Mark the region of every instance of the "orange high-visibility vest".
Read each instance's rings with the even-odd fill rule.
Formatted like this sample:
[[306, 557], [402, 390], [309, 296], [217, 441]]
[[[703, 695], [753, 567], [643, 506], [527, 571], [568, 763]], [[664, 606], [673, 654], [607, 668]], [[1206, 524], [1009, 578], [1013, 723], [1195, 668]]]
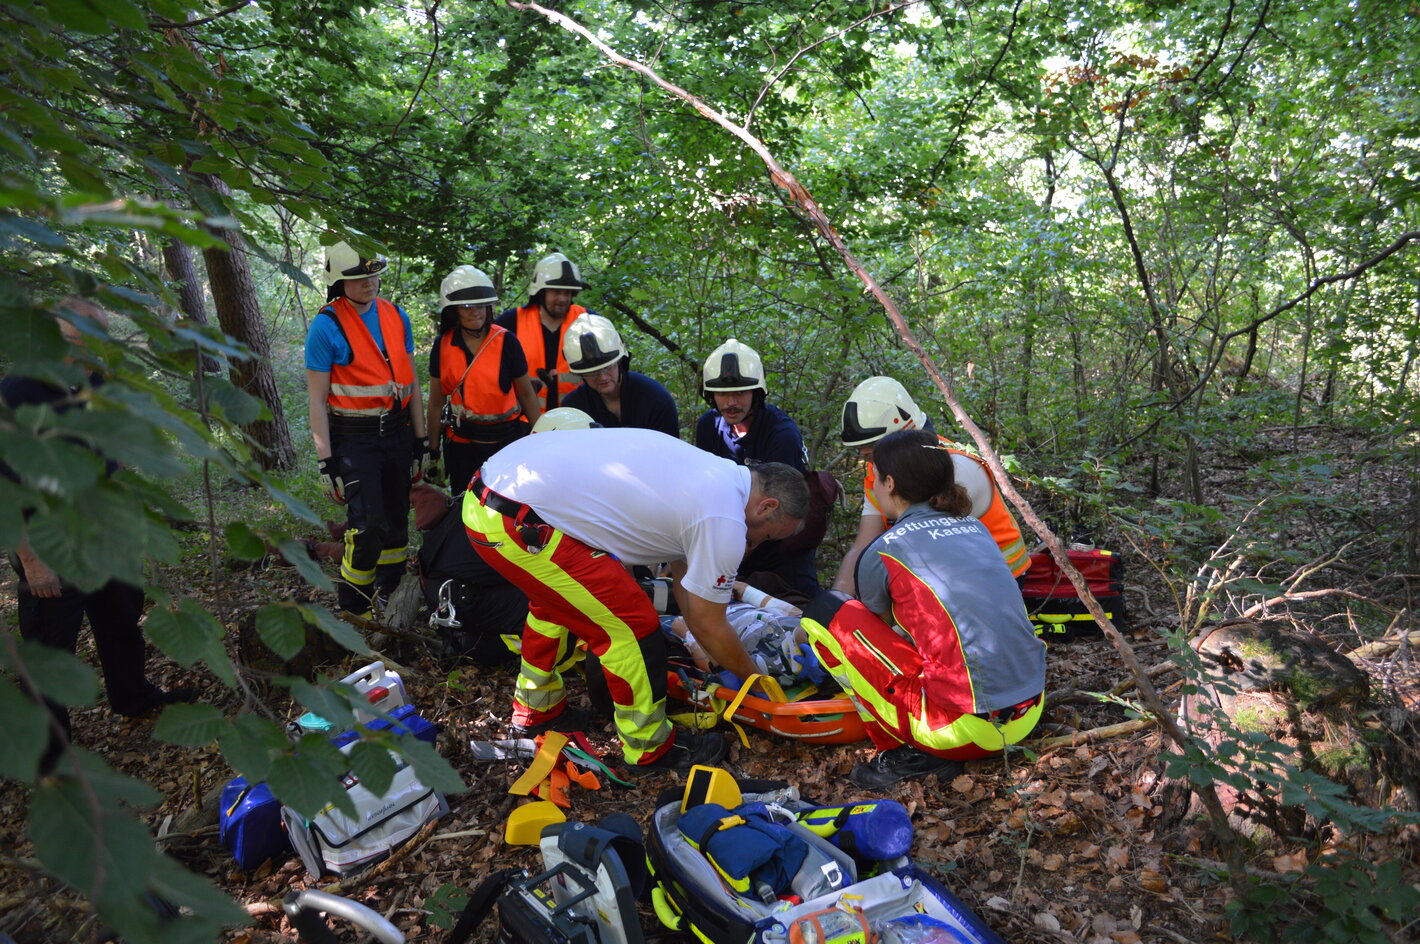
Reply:
[[[522, 344], [528, 361], [530, 376], [537, 377], [540, 369], [553, 367], [547, 363], [542, 341], [543, 328], [537, 303], [516, 309], [516, 333]], [[560, 404], [562, 398], [582, 384], [578, 375], [572, 374], [562, 350], [563, 337], [568, 326], [581, 314], [587, 312], [584, 307], [573, 304], [558, 329], [556, 339], [556, 355], [555, 368], [560, 377], [553, 406]]]
[[374, 416], [407, 407], [414, 391], [415, 375], [411, 357], [405, 346], [404, 322], [395, 306], [381, 297], [375, 301], [379, 324], [387, 350], [383, 352], [352, 303], [342, 296], [324, 310], [333, 313], [352, 352], [352, 359], [348, 365], [333, 364], [330, 373], [330, 392], [327, 399], [329, 410], [338, 416]]
[[[1013, 575], [1018, 577], [1027, 572], [1031, 563], [1022, 534], [1017, 523], [1007, 508], [999, 491], [992, 480], [992, 499], [990, 507], [979, 518], [1000, 548]], [[871, 493], [875, 482], [875, 467], [869, 461], [864, 483], [865, 508], [869, 504], [879, 511], [885, 529], [890, 523]], [[948, 445], [949, 441], [939, 436], [939, 441], [948, 446], [948, 452], [965, 457], [983, 466], [990, 480], [991, 476], [989, 466], [979, 457]]]
[[464, 438], [456, 433], [463, 424], [496, 424], [515, 418], [522, 412], [514, 390], [503, 391], [498, 383], [504, 348], [510, 333], [496, 325], [488, 324], [488, 333], [471, 358], [464, 348], [456, 344], [457, 327], [441, 336], [439, 344], [440, 389], [449, 399], [450, 413], [454, 421], [450, 434], [457, 442]]

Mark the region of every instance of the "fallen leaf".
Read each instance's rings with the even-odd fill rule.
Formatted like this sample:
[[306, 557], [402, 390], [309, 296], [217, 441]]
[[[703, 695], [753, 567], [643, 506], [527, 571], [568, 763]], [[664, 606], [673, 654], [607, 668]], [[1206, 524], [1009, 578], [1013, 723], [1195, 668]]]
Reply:
[[1272, 863], [1275, 870], [1280, 873], [1300, 872], [1308, 866], [1308, 858], [1305, 850], [1300, 850], [1295, 853], [1276, 856], [1272, 857]]
[[1057, 871], [1065, 865], [1065, 860], [1063, 856], [1055, 853], [1052, 853], [1044, 856], [1039, 866], [1046, 871]]
[[1126, 929], [1113, 932], [1108, 936], [1118, 944], [1140, 944], [1141, 938], [1135, 931]]
[[1123, 869], [1128, 867], [1130, 859], [1129, 850], [1123, 846], [1111, 846], [1105, 853], [1106, 860], [1113, 867], [1117, 869]]
[[975, 782], [972, 777], [962, 774], [951, 781], [951, 786], [953, 790], [959, 793], [965, 794], [970, 792], [974, 786]]
[[1005, 912], [1010, 910], [1010, 902], [999, 896], [993, 896], [985, 902], [986, 906], [992, 910]]
[[1035, 926], [1051, 932], [1061, 932], [1061, 927], [1060, 921], [1053, 915], [1048, 913], [1039, 913], [1034, 916], [1034, 922]]
[[1159, 872], [1146, 868], [1139, 871], [1139, 880], [1142, 887], [1149, 892], [1162, 893], [1166, 891], [1167, 887], [1167, 882]]

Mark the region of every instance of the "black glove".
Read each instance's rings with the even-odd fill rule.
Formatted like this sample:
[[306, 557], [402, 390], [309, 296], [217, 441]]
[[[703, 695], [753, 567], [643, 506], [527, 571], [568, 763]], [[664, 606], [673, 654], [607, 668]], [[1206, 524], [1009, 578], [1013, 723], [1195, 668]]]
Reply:
[[414, 451], [411, 465], [410, 478], [411, 484], [415, 484], [423, 480], [431, 465], [432, 457], [427, 436], [415, 440]]
[[333, 455], [319, 460], [319, 469], [322, 486], [333, 501], [342, 505], [346, 503], [345, 490], [345, 482], [339, 470], [339, 459]]
[[439, 464], [441, 455], [436, 442], [429, 447], [428, 460], [424, 475], [425, 480], [431, 484], [439, 486], [444, 485], [444, 473]]

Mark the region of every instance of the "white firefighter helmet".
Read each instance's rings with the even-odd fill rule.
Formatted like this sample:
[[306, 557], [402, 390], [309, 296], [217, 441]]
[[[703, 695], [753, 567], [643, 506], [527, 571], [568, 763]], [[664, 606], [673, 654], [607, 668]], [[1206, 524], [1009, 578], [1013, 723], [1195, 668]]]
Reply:
[[915, 403], [901, 383], [891, 377], [875, 376], [862, 381], [851, 393], [843, 408], [841, 440], [846, 446], [861, 446], [873, 443], [890, 433], [905, 429], [924, 428], [927, 416]]
[[538, 262], [534, 270], [533, 278], [528, 290], [529, 299], [535, 298], [543, 289], [550, 288], [564, 289], [579, 292], [588, 286], [581, 280], [578, 268], [566, 255], [559, 252], [547, 256]]
[[343, 241], [325, 248], [325, 265], [323, 276], [325, 285], [330, 288], [343, 279], [363, 279], [380, 273], [387, 265], [386, 259], [379, 256], [372, 258], [361, 257], [348, 243]]
[[498, 302], [497, 292], [490, 278], [481, 270], [471, 265], [461, 265], [453, 270], [441, 283], [440, 310], [452, 305], [467, 304], [492, 306]]
[[602, 315], [588, 312], [578, 316], [566, 330], [563, 342], [563, 353], [571, 372], [578, 374], [592, 373], [612, 365], [627, 356], [625, 346], [611, 321]]
[[705, 362], [703, 369], [703, 388], [707, 397], [716, 392], [728, 392], [758, 389], [767, 392], [764, 370], [760, 356], [753, 349], [731, 337], [714, 350]]
[[596, 423], [590, 415], [579, 409], [572, 407], [557, 407], [543, 413], [533, 426], [530, 433], [535, 434], [558, 430], [599, 428], [600, 424]]

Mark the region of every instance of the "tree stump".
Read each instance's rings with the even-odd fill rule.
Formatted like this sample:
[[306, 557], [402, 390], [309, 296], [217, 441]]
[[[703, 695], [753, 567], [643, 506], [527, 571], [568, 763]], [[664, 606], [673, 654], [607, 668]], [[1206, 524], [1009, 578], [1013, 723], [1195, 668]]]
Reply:
[[[1214, 758], [1230, 770], [1250, 770], [1241, 762], [1247, 748], [1219, 748], [1250, 733], [1262, 734], [1281, 745], [1291, 765], [1327, 776], [1351, 788], [1359, 800], [1374, 803], [1391, 803], [1390, 790], [1378, 774], [1396, 732], [1381, 721], [1368, 703], [1370, 676], [1319, 640], [1283, 622], [1236, 620], [1205, 628], [1191, 643], [1203, 663], [1197, 692], [1185, 695], [1179, 706], [1178, 723], [1207, 743]], [[1271, 835], [1306, 836], [1317, 828], [1300, 807], [1283, 805], [1276, 790], [1255, 780], [1256, 789], [1243, 790], [1218, 782], [1218, 793], [1237, 831], [1263, 839]], [[1149, 770], [1150, 790], [1165, 810], [1169, 825], [1199, 812], [1197, 801], [1186, 778], [1170, 778]]]

